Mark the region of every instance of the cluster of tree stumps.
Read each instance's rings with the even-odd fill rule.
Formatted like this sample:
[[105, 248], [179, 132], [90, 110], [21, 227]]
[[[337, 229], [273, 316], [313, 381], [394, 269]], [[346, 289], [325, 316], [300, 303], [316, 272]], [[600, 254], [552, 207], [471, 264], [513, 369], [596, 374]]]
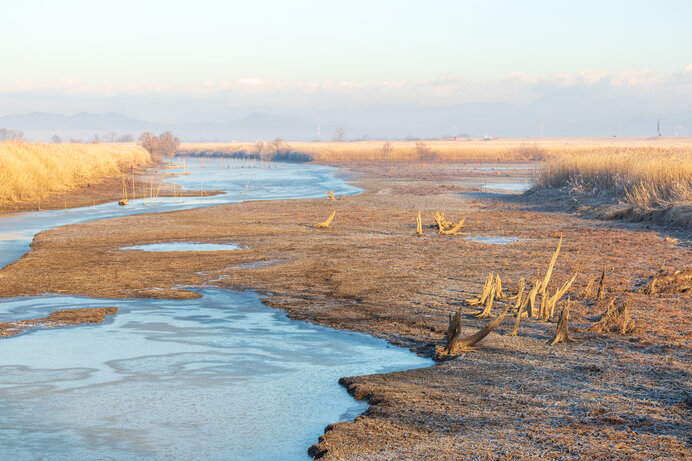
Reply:
[[[526, 280], [520, 279], [516, 287], [515, 294], [510, 296], [505, 293], [499, 274], [489, 273], [480, 296], [466, 301], [449, 319], [449, 324], [445, 337], [445, 346], [436, 346], [436, 358], [441, 359], [454, 356], [469, 350], [499, 326], [508, 315], [515, 314], [514, 328], [508, 336], [518, 336], [520, 321], [524, 318], [545, 322], [552, 321], [555, 317], [556, 307], [569, 291], [578, 275], [578, 271], [564, 284], [551, 290], [549, 284], [562, 244], [562, 236], [551, 258], [544, 276], [536, 279], [528, 290]], [[635, 322], [629, 313], [629, 301], [619, 301], [618, 297], [613, 297], [600, 317], [588, 327], [578, 331], [585, 333], [603, 334], [607, 333], [628, 334], [635, 330]], [[571, 295], [566, 301], [558, 317], [554, 336], [546, 342], [550, 345], [576, 342], [570, 335], [570, 312], [573, 302]], [[606, 297], [606, 268], [604, 267], [599, 279], [591, 280], [579, 298], [585, 302], [603, 303]], [[481, 307], [480, 311], [470, 312], [477, 318], [492, 318], [488, 324], [476, 332], [466, 337], [462, 336], [461, 321], [464, 307]], [[495, 303], [502, 303], [504, 308], [501, 314], [496, 317], [492, 312]], [[598, 280], [598, 289], [593, 294], [593, 285]]]

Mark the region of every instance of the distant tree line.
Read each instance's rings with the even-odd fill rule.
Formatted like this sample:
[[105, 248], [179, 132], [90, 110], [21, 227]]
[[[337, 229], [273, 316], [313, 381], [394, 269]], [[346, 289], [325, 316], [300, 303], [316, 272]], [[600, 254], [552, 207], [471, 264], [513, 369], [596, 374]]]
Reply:
[[24, 140], [26, 139], [22, 130], [9, 129], [5, 128], [0, 128], [0, 141], [11, 140]]
[[171, 131], [166, 131], [157, 136], [150, 132], [144, 132], [140, 135], [139, 142], [142, 147], [152, 154], [167, 154], [172, 155], [177, 151], [180, 145], [180, 139], [174, 135]]
[[[128, 133], [127, 134], [119, 135], [115, 132], [109, 132], [101, 138], [97, 133], [92, 138], [87, 141], [83, 141], [82, 139], [70, 138], [69, 142], [74, 143], [82, 143], [86, 142], [93, 143], [99, 143], [103, 141], [108, 142], [134, 142], [135, 140], [133, 135]], [[57, 134], [56, 134], [51, 137], [51, 142], [58, 144], [63, 142], [63, 138]]]

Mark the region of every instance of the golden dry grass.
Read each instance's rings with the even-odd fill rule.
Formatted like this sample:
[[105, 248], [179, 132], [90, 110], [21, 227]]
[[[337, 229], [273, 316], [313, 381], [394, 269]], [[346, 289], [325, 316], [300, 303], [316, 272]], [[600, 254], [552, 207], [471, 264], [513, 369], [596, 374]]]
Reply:
[[547, 189], [560, 189], [565, 188], [574, 193], [594, 195], [604, 195], [643, 210], [652, 210], [684, 204], [692, 204], [692, 145], [674, 147], [639, 147], [600, 149], [566, 153], [555, 157], [546, 162], [537, 176], [537, 185]]
[[140, 146], [133, 143], [123, 144], [52, 144], [6, 141], [0, 143], [0, 204], [19, 201], [38, 200], [52, 192], [73, 190], [119, 174], [129, 169], [131, 165], [146, 164], [151, 162], [151, 155]]
[[[624, 148], [646, 148], [650, 146], [669, 148], [692, 145], [692, 138], [683, 137], [665, 138], [506, 138], [487, 140], [421, 141], [372, 141], [350, 142], [287, 142], [283, 145], [287, 151], [310, 154], [317, 162], [376, 162], [380, 161], [471, 162], [543, 160], [568, 152], [587, 152], [597, 150], [618, 151]], [[210, 152], [231, 153], [244, 152], [249, 155], [258, 153], [257, 143], [183, 143], [180, 149], [184, 152]], [[266, 155], [271, 154], [269, 144], [265, 143], [262, 153]]]

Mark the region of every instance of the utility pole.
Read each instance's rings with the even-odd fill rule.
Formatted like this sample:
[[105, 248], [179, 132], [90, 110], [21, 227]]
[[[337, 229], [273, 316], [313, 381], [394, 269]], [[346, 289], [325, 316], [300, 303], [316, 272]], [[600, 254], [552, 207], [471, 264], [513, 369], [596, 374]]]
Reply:
[[657, 124], [657, 129], [658, 137], [659, 137], [663, 136], [661, 134], [660, 123], [660, 119], [659, 117]]

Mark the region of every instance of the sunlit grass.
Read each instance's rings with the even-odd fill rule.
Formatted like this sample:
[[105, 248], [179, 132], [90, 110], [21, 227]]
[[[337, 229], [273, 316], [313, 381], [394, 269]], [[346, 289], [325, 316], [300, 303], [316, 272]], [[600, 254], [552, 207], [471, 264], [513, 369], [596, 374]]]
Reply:
[[591, 150], [560, 155], [546, 162], [537, 176], [537, 184], [541, 187], [550, 189], [565, 188], [574, 193], [595, 194], [602, 194], [642, 209], [657, 209], [692, 201], [692, 147], [659, 148], [649, 147], [606, 150]]
[[49, 193], [76, 189], [109, 177], [118, 175], [127, 170], [133, 165], [150, 163], [151, 158], [149, 153], [136, 144], [52, 144], [6, 141], [0, 143], [0, 203], [34, 200], [38, 200]]
[[[653, 144], [659, 147], [673, 147], [691, 144], [690, 138], [560, 138], [518, 139], [503, 138], [499, 139], [485, 140], [384, 141], [335, 142], [284, 142], [283, 147], [284, 151], [310, 154], [316, 161], [326, 163], [373, 162], [479, 162], [545, 160], [569, 152], [579, 152], [604, 149], [614, 151], [629, 148], [644, 148]], [[183, 143], [180, 148], [182, 152], [241, 153], [248, 155], [260, 154], [264, 156], [270, 156], [275, 153], [271, 144], [267, 142], [260, 147], [257, 143]]]

